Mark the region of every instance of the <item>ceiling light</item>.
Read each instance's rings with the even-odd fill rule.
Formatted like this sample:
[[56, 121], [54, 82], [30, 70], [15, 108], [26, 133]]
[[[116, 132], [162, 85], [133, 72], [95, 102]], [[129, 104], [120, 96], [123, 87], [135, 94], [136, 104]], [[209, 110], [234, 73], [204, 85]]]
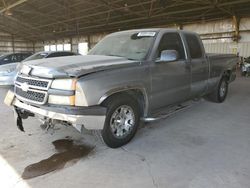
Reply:
[[124, 9], [125, 11], [129, 11], [129, 8], [127, 3], [124, 4]]
[[3, 13], [7, 16], [12, 16], [14, 14], [8, 9]]

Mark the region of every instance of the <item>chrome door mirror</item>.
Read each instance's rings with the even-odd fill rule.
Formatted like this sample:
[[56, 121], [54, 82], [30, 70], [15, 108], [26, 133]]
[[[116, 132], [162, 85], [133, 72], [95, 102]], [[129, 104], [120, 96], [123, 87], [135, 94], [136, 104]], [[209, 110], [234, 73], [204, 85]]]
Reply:
[[179, 55], [177, 51], [175, 50], [163, 50], [161, 53], [160, 60], [159, 58], [158, 62], [170, 62], [177, 61], [179, 57]]

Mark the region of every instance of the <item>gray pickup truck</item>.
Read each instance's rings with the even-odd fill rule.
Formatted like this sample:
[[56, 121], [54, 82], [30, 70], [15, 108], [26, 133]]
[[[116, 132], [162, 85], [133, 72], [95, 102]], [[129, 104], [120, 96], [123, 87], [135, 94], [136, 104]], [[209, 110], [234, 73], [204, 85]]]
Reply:
[[116, 148], [128, 143], [134, 136], [141, 121], [150, 121], [158, 119], [162, 111], [194, 98], [205, 97], [215, 102], [221, 103], [225, 100], [228, 90], [228, 84], [236, 78], [236, 69], [237, 57], [233, 55], [226, 55], [206, 54], [202, 42], [197, 34], [185, 31], [162, 29], [145, 29], [141, 30], [132, 30], [119, 32], [108, 35], [95, 46], [86, 56], [66, 57], [36, 60], [24, 63], [16, 77], [14, 91], [9, 91], [5, 99], [5, 103], [14, 107], [15, 120], [20, 130], [24, 131], [22, 120], [34, 115], [41, 119], [44, 127], [52, 127], [56, 124], [72, 125], [79, 130], [87, 129], [99, 132], [102, 139], [109, 147]]

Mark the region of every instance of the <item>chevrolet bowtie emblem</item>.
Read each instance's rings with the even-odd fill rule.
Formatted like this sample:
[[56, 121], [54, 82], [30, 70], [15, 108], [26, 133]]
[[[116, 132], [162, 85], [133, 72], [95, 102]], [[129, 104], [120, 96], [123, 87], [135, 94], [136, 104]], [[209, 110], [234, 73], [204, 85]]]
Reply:
[[20, 87], [22, 90], [23, 91], [27, 92], [29, 88], [29, 87], [28, 83], [24, 82], [26, 83], [22, 83], [20, 86]]

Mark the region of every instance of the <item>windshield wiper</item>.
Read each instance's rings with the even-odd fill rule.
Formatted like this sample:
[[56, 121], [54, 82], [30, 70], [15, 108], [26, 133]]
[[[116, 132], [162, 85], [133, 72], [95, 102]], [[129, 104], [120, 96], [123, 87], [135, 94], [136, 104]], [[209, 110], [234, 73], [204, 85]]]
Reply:
[[107, 56], [122, 57], [124, 58], [124, 56], [117, 55], [113, 54], [108, 54]]
[[108, 54], [107, 56], [120, 57], [130, 60], [137, 60], [135, 59], [134, 59], [122, 56], [113, 54]]

